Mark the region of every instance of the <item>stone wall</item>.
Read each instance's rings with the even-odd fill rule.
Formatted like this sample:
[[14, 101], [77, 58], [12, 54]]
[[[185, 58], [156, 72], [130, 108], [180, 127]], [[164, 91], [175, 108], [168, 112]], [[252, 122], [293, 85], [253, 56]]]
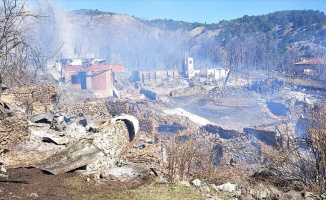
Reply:
[[56, 85], [48, 85], [42, 86], [44, 85], [40, 86], [36, 86], [28, 87], [16, 88], [12, 91], [16, 99], [16, 102], [18, 102], [27, 114], [30, 115], [38, 114], [44, 112], [48, 110], [54, 110], [55, 107], [59, 99], [59, 93], [58, 89]]
[[110, 115], [108, 111], [104, 101], [91, 101], [93, 102], [78, 103], [70, 106], [62, 105], [59, 108], [60, 113], [64, 113], [67, 115], [75, 115], [88, 118], [93, 118], [97, 120], [110, 118]]
[[104, 102], [106, 103], [105, 104], [107, 109], [112, 116], [119, 115], [123, 113], [125, 114], [129, 114], [130, 112], [130, 103], [129, 105], [126, 101], [118, 100], [108, 100]]
[[53, 85], [47, 85], [43, 86], [38, 86], [15, 88], [10, 89], [9, 93], [2, 96], [0, 103], [0, 152], [5, 149], [10, 150], [17, 144], [27, 139], [29, 135], [28, 122], [27, 118], [29, 114], [30, 115], [46, 112], [48, 110], [53, 110], [59, 98], [59, 94], [57, 86]]
[[155, 130], [156, 125], [154, 121], [155, 120], [147, 119], [140, 119], [139, 122], [140, 127], [140, 131], [148, 133], [150, 133], [150, 134], [154, 132]]
[[91, 142], [106, 154], [102, 158], [98, 158], [95, 162], [87, 165], [87, 171], [97, 171], [97, 172], [113, 167], [118, 160], [121, 154], [126, 148], [129, 142], [129, 135], [128, 130], [126, 124], [122, 121], [116, 121], [116, 122], [103, 127], [100, 132], [92, 134], [93, 142]]
[[15, 106], [10, 104], [6, 104], [0, 101], [0, 154], [4, 149], [10, 150], [17, 144], [27, 139], [29, 135], [27, 116], [19, 109], [15, 109]]

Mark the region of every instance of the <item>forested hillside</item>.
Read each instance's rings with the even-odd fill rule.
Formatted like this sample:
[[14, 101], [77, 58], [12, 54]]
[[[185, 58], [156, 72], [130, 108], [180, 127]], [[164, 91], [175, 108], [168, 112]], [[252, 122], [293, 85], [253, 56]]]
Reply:
[[303, 58], [324, 57], [326, 44], [326, 17], [323, 12], [310, 10], [293, 10], [289, 11], [281, 11], [259, 16], [244, 16], [240, 18], [228, 21], [224, 20], [214, 24], [205, 24], [174, 21], [170, 19], [161, 20], [143, 21], [151, 26], [172, 31], [181, 30], [186, 31], [199, 30], [200, 32], [190, 39], [191, 43], [190, 52], [204, 63], [208, 61], [213, 65], [218, 64], [223, 66], [243, 68], [262, 69], [273, 67], [285, 70], [295, 62]]
[[[35, 25], [35, 33], [30, 43], [41, 53], [44, 58], [51, 57], [61, 47], [60, 51], [56, 55], [62, 52], [63, 57], [86, 57], [93, 53], [96, 57], [106, 58], [111, 63], [123, 64], [126, 69], [163, 69], [167, 68], [180, 69], [185, 52], [195, 60], [195, 68], [215, 67], [220, 66], [242, 70], [261, 69], [267, 70], [278, 69], [286, 71], [297, 61], [303, 58], [325, 57], [326, 37], [326, 17], [323, 12], [310, 10], [301, 10], [281, 11], [259, 16], [244, 16], [240, 18], [228, 21], [224, 20], [213, 24], [206, 24], [177, 21], [169, 19], [145, 20], [132, 16], [94, 10], [79, 10], [67, 13], [62, 11], [47, 3], [43, 3], [34, 8], [34, 12], [42, 16], [50, 13], [50, 17], [43, 19]], [[47, 46], [47, 50], [41, 47]]]

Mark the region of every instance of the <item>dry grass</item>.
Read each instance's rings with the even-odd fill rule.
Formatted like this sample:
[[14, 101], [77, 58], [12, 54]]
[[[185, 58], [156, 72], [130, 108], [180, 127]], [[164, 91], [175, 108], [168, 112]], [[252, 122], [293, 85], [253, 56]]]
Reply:
[[100, 199], [113, 200], [131, 200], [129, 199], [138, 200], [150, 199], [153, 200], [166, 200], [164, 199], [175, 200], [184, 199], [186, 200], [199, 199], [204, 199], [199, 191], [194, 188], [181, 185], [169, 184], [161, 184], [155, 181], [139, 182], [140, 181], [124, 182], [109, 182], [101, 183], [94, 181], [87, 182], [81, 177], [77, 177], [66, 179], [64, 184], [70, 188], [70, 192], [73, 199], [92, 199], [96, 200]]

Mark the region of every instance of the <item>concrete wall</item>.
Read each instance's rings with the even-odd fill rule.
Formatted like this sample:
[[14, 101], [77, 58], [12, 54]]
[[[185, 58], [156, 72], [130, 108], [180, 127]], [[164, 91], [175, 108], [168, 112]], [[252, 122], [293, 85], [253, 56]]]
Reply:
[[[85, 89], [90, 90], [96, 95], [100, 97], [112, 97], [113, 95], [114, 83], [114, 74], [113, 69], [119, 71], [123, 70], [121, 66], [109, 65], [111, 66], [99, 65], [93, 65], [86, 69], [82, 68], [82, 66], [69, 66], [69, 67], [65, 72], [65, 76], [66, 78], [65, 83], [70, 86], [77, 89]], [[86, 76], [80, 77], [78, 74], [82, 72], [84, 70], [85, 70]], [[73, 77], [74, 76], [76, 77], [76, 81], [72, 81]], [[112, 67], [112, 69], [111, 69], [107, 67]]]
[[185, 74], [186, 78], [193, 78], [195, 75], [194, 67], [194, 63], [193, 58], [187, 58], [184, 60], [185, 70]]
[[131, 83], [132, 82], [136, 82], [138, 81], [145, 82], [162, 82], [163, 80], [167, 80], [170, 78], [177, 78], [181, 77], [180, 72], [177, 70], [161, 70], [157, 71], [133, 71], [129, 79]]
[[200, 70], [200, 71], [199, 75], [205, 77], [214, 76], [214, 80], [215, 79], [225, 78], [227, 76], [228, 72], [228, 70], [223, 68], [213, 68], [209, 69], [204, 69]]
[[95, 95], [102, 97], [114, 96], [113, 95], [114, 79], [114, 75], [112, 71], [111, 70], [107, 70], [109, 71], [97, 73], [99, 72], [94, 72], [92, 73], [96, 75], [92, 77], [92, 89], [91, 89]]

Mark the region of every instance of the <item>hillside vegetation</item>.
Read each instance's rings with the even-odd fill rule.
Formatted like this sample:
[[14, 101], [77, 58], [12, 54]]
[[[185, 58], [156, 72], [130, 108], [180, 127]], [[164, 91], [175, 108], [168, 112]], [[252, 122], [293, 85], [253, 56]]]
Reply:
[[66, 13], [57, 9], [51, 4], [44, 2], [32, 11], [42, 16], [50, 13], [51, 17], [42, 19], [40, 23], [34, 24], [36, 36], [32, 38], [30, 44], [45, 58], [51, 57], [62, 46], [58, 54], [64, 57], [77, 57], [81, 58], [88, 57], [92, 54], [96, 57], [106, 58], [108, 62], [124, 65], [126, 69], [132, 70], [139, 69], [181, 69], [184, 53], [194, 58], [195, 68], [218, 67], [234, 68], [238, 70], [272, 70], [291, 71], [292, 64], [305, 58], [325, 57], [326, 37], [326, 17], [323, 12], [311, 10], [297, 10], [281, 11], [259, 16], [250, 16], [246, 15], [240, 18], [227, 21], [225, 20], [212, 24], [192, 23], [168, 19], [146, 20], [132, 16], [96, 10], [78, 10]]

